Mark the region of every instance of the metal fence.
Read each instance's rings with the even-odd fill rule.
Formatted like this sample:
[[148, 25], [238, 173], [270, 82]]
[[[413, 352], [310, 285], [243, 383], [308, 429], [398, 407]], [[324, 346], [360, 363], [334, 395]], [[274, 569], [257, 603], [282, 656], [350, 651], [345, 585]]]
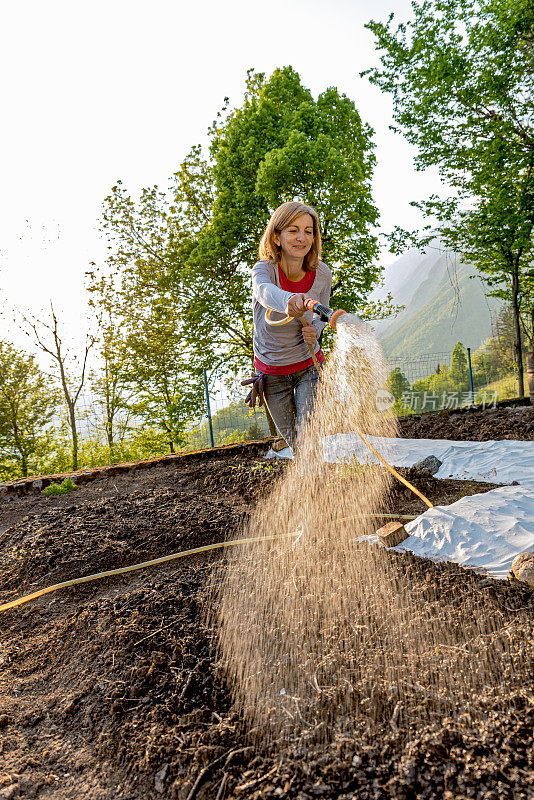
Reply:
[[[449, 376], [452, 352], [436, 352], [421, 354], [416, 357], [393, 357], [388, 359], [390, 379], [380, 399], [382, 407], [393, 407], [398, 415], [425, 413], [474, 405], [490, 406], [501, 400], [517, 396], [517, 382], [513, 375], [497, 380], [490, 380], [491, 376], [473, 372], [469, 349], [467, 349], [468, 367], [463, 381], [455, 383]], [[269, 437], [269, 427], [264, 408], [251, 409], [243, 402], [248, 390], [238, 383], [229, 387], [217, 378], [217, 374], [204, 373], [203, 388], [205, 403], [204, 413], [198, 419], [192, 419], [186, 427], [185, 440], [179, 447], [187, 451], [207, 448]], [[80, 432], [80, 441], [93, 441], [103, 438], [103, 428], [98, 422], [98, 415], [91, 399], [82, 397], [79, 404]], [[143, 426], [143, 421], [130, 420], [130, 430]]]
[[[494, 406], [497, 401], [517, 396], [517, 381], [513, 375], [493, 381], [490, 376], [473, 370], [470, 348], [466, 348], [467, 363], [464, 379], [459, 381], [450, 378], [452, 351], [421, 354], [417, 357], [392, 357], [388, 359], [390, 378], [384, 395], [376, 399], [384, 407], [392, 407], [399, 415], [428, 413], [433, 411], [477, 405]], [[249, 410], [243, 401], [246, 390], [237, 388], [232, 394], [214, 390], [206, 374], [205, 381], [206, 413], [194, 428], [195, 442], [201, 447], [211, 447], [238, 441], [252, 440], [269, 435], [269, 426], [263, 409]], [[401, 388], [397, 391], [391, 376], [394, 371], [401, 375]]]
[[[451, 373], [452, 352], [434, 352], [420, 355], [416, 358], [412, 357], [392, 357], [387, 360], [390, 369], [388, 388], [395, 393], [395, 409], [400, 415], [427, 413], [439, 410], [449, 410], [476, 405], [484, 407], [495, 406], [497, 401], [516, 397], [518, 391], [517, 380], [514, 375], [508, 375], [497, 379], [483, 370], [474, 370], [470, 347], [465, 349], [466, 362], [463, 376]], [[397, 373], [395, 381], [393, 373]]]
[[[459, 383], [451, 368], [452, 352], [434, 352], [411, 357], [389, 359], [389, 377], [386, 386], [377, 393], [377, 407], [394, 409], [398, 415], [417, 414], [478, 404], [490, 406], [501, 400], [517, 397], [518, 388], [515, 376], [484, 375], [480, 368], [481, 360], [476, 358], [471, 371], [464, 370]], [[251, 409], [243, 402], [247, 392], [238, 382], [230, 387], [213, 373], [203, 376], [201, 388], [204, 399], [204, 410], [197, 418], [188, 420], [174, 442], [174, 452], [197, 450], [269, 437], [269, 427], [264, 408]], [[77, 406], [77, 418], [79, 438], [78, 467], [92, 467], [126, 461], [137, 461], [171, 452], [171, 445], [160, 424], [148, 425], [144, 419], [127, 416], [127, 410], [115, 420], [116, 433], [112, 446], [107, 441], [104, 410], [95, 396], [80, 396]], [[53, 474], [72, 469], [72, 442], [65, 412], [53, 420], [46, 451], [36, 453], [30, 468], [36, 474]], [[5, 464], [5, 476], [18, 477], [20, 465], [15, 460]]]
[[230, 388], [216, 381], [205, 372], [204, 379], [205, 414], [193, 425], [188, 433], [190, 440], [186, 449], [199, 449], [265, 438], [270, 435], [268, 423], [264, 407], [257, 407], [251, 410], [244, 400], [248, 390], [238, 384]]

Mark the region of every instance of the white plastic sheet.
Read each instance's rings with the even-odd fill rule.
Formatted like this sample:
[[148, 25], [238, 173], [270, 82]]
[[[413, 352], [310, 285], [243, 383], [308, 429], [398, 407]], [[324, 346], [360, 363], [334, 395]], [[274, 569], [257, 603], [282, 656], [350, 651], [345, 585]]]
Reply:
[[[503, 486], [488, 492], [463, 498], [448, 506], [430, 509], [405, 527], [411, 536], [395, 549], [408, 550], [423, 557], [453, 561], [466, 567], [481, 569], [498, 578], [505, 578], [516, 554], [534, 550], [534, 443], [514, 440], [473, 442], [427, 439], [391, 439], [368, 437], [372, 444], [391, 465], [408, 468], [427, 456], [433, 455], [443, 462], [435, 477], [505, 484], [517, 481], [518, 486]], [[376, 459], [355, 432], [326, 437], [324, 441], [324, 459], [329, 462], [343, 461], [355, 457], [361, 463], [377, 463]], [[288, 450], [277, 453], [277, 457], [292, 457]], [[369, 541], [377, 542], [377, 537], [369, 537]]]
[[410, 535], [396, 550], [409, 550], [418, 556], [453, 561], [463, 566], [481, 568], [497, 578], [505, 578], [509, 572], [513, 560], [519, 553], [534, 550], [534, 490], [520, 486], [506, 486], [481, 494], [465, 497], [446, 507], [439, 506], [429, 510], [405, 526]]

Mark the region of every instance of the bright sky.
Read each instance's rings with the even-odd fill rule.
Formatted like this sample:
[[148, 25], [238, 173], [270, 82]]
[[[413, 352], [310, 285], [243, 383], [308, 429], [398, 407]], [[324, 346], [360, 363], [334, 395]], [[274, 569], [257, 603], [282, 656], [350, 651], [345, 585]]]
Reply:
[[[84, 305], [84, 273], [91, 261], [101, 262], [106, 249], [96, 230], [102, 201], [119, 177], [134, 196], [144, 186], [157, 184], [163, 187], [193, 144], [206, 141], [206, 132], [227, 95], [234, 106], [242, 103], [247, 68], [270, 73], [278, 66], [292, 65], [315, 96], [331, 85], [353, 98], [362, 116], [376, 130], [377, 158], [374, 192], [383, 231], [396, 225], [417, 225], [418, 217], [408, 203], [440, 189], [436, 175], [413, 171], [411, 147], [387, 129], [391, 121], [391, 101], [358, 74], [377, 62], [372, 35], [363, 26], [371, 18], [384, 20], [392, 10], [401, 20], [410, 16], [409, 0], [328, 0], [273, 0], [263, 3], [240, 0], [200, 0], [196, 2], [101, 0], [81, 4], [59, 0], [21, 0], [4, 6], [0, 38], [2, 145], [0, 149], [0, 303], [5, 310], [12, 306], [36, 312], [52, 300], [72, 335], [80, 328]], [[21, 342], [7, 313], [0, 320], [0, 336]]]

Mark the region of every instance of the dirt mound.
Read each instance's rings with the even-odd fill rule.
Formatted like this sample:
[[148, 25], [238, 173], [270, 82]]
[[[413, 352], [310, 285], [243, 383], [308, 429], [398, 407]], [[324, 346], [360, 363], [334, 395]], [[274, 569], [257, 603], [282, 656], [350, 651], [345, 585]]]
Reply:
[[[480, 692], [457, 719], [438, 712], [433, 723], [411, 729], [386, 695], [380, 719], [363, 719], [356, 735], [347, 736], [341, 722], [328, 745], [318, 743], [314, 732], [282, 749], [258, 752], [251, 748], [240, 720], [230, 712], [229, 692], [220, 677], [212, 655], [214, 633], [205, 620], [208, 586], [214, 560], [224, 555], [213, 555], [65, 590], [0, 616], [0, 748], [0, 798], [89, 798], [97, 800], [244, 798], [434, 798], [511, 798], [525, 800], [530, 794], [528, 770], [532, 765], [531, 732], [534, 721], [532, 677], [504, 676], [500, 692]], [[25, 498], [10, 505], [0, 542], [0, 578], [4, 599], [77, 575], [126, 564], [234, 536], [258, 495], [266, 492], [284, 466], [242, 456], [228, 462], [197, 462], [136, 474], [134, 481], [95, 484], [62, 498]], [[466, 590], [479, 592], [481, 602], [492, 606], [500, 626], [509, 632], [511, 665], [524, 661], [534, 607], [534, 593], [516, 583], [498, 582], [452, 564], [439, 566], [409, 555], [387, 554], [409, 573], [424, 602], [460, 603]], [[439, 480], [410, 470], [409, 477], [434, 502], [452, 502], [460, 494], [492, 487]], [[395, 487], [389, 502], [398, 513], [419, 513], [421, 502], [407, 497], [404, 488]]]

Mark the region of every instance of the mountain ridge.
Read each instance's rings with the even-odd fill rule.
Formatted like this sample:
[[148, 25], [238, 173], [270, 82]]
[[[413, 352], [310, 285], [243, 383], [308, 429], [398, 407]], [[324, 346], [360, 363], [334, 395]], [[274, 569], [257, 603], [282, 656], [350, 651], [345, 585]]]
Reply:
[[385, 269], [383, 284], [371, 294], [371, 300], [382, 300], [391, 292], [394, 303], [406, 306], [398, 314], [385, 320], [370, 321], [387, 357], [400, 357], [415, 358], [421, 353], [444, 353], [452, 350], [458, 340], [475, 351], [491, 334], [492, 318], [501, 306], [503, 301], [485, 296], [485, 288], [479, 273], [470, 265], [466, 265], [457, 254], [447, 250], [434, 250], [430, 254], [412, 250]]

